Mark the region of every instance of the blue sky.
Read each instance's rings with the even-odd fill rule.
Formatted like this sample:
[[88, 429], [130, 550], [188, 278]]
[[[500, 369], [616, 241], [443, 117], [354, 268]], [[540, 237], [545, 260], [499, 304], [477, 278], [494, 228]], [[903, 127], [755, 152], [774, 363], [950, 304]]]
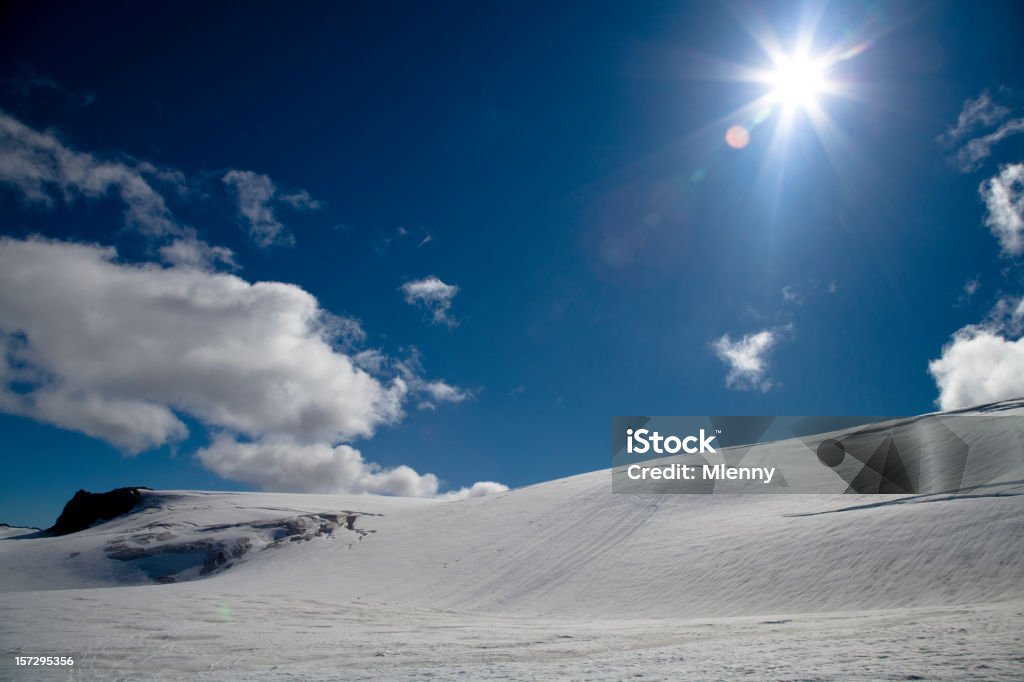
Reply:
[[[519, 486], [607, 466], [609, 419], [622, 414], [913, 414], [1024, 394], [1020, 257], [1024, 95], [1024, 13], [1016, 3], [747, 4], [587, 3], [308, 3], [299, 7], [190, 4], [12, 5], [0, 25], [0, 104], [5, 124], [0, 151], [0, 232], [7, 237], [0, 325], [4, 346], [0, 521], [48, 525], [74, 490], [120, 486], [477, 494], [499, 489], [477, 481]], [[822, 91], [807, 108], [771, 99], [773, 55], [793, 53], [804, 38], [809, 58], [828, 55]], [[725, 133], [743, 125], [750, 142], [734, 149]]]

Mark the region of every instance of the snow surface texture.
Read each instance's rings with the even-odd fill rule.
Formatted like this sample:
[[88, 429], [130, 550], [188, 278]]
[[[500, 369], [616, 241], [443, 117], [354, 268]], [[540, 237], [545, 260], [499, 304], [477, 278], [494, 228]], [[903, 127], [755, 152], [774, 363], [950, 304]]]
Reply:
[[[1000, 472], [993, 482], [951, 494], [888, 496], [826, 495], [613, 495], [610, 471], [599, 471], [481, 498], [449, 501], [357, 496], [147, 491], [135, 512], [65, 537], [46, 537], [31, 529], [4, 529], [0, 540], [0, 679], [69, 679], [68, 670], [12, 667], [13, 655], [75, 655], [75, 679], [378, 679], [507, 677], [527, 679], [1021, 679], [1024, 668], [1024, 440], [1001, 416], [1024, 416], [1024, 404], [1014, 403], [980, 410], [969, 435], [973, 457], [985, 458]], [[780, 458], [795, 447], [784, 441], [777, 444]]]

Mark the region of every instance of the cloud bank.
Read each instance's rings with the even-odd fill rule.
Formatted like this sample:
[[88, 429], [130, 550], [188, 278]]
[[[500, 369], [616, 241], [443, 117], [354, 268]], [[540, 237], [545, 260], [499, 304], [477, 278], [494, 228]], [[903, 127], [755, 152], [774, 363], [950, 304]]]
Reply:
[[244, 444], [224, 435], [215, 439], [209, 447], [201, 449], [196, 455], [206, 467], [225, 478], [245, 481], [260, 487], [285, 491], [322, 492], [326, 493], [342, 491], [357, 494], [382, 494], [421, 497], [440, 497], [444, 499], [461, 499], [485, 495], [509, 489], [505, 485], [489, 481], [481, 482], [439, 495], [439, 479], [433, 474], [420, 474], [406, 465], [387, 468], [365, 460], [359, 451], [347, 445], [331, 446], [323, 443], [299, 444], [285, 438], [272, 438]]
[[[7, 336], [5, 373], [16, 373], [23, 390], [3, 393], [4, 404], [11, 409], [62, 426], [78, 429], [134, 452], [181, 438], [188, 430], [173, 412], [178, 409], [210, 425], [251, 436], [284, 435], [303, 441], [328, 441], [370, 436], [379, 425], [396, 421], [407, 386], [400, 377], [386, 385], [352, 364], [348, 356], [335, 350], [324, 315], [313, 296], [296, 286], [273, 282], [249, 283], [233, 275], [189, 269], [117, 263], [114, 249], [52, 241], [0, 240], [0, 326]], [[83, 400], [88, 409], [74, 408]]]
[[[13, 188], [25, 203], [48, 208], [110, 198], [123, 205], [125, 227], [144, 236], [166, 266], [121, 262], [113, 248], [38, 239], [0, 241], [0, 410], [87, 434], [110, 443], [130, 454], [180, 441], [189, 435], [186, 417], [201, 423], [214, 439], [195, 455], [205, 466], [223, 476], [264, 488], [437, 496], [439, 479], [404, 466], [389, 469], [367, 461], [350, 443], [402, 418], [406, 401], [433, 408], [437, 402], [463, 402], [471, 393], [441, 380], [426, 380], [417, 355], [398, 361], [373, 348], [360, 348], [367, 336], [357, 321], [329, 314], [301, 287], [275, 282], [250, 282], [216, 269], [239, 270], [232, 250], [200, 240], [196, 231], [173, 215], [167, 198], [186, 199], [205, 194], [181, 172], [122, 155], [105, 158], [71, 148], [54, 132], [36, 130], [0, 111], [0, 183]], [[278, 217], [278, 210], [317, 210], [323, 205], [303, 190], [283, 192], [267, 175], [231, 169], [219, 177], [229, 189], [250, 236], [261, 247], [295, 242]], [[447, 312], [456, 287], [439, 291], [413, 289], [410, 295], [433, 310], [437, 321], [454, 324]], [[504, 488], [500, 483], [482, 482], [444, 495], [466, 497]]]
[[[39, 239], [21, 240], [0, 238], [0, 410], [88, 434], [132, 453], [179, 441], [190, 433], [183, 416], [191, 417], [216, 434], [210, 446], [196, 453], [203, 464], [220, 475], [264, 488], [437, 495], [438, 478], [406, 467], [387, 469], [366, 460], [346, 442], [371, 436], [380, 427], [403, 417], [403, 403], [413, 395], [457, 401], [462, 391], [441, 382], [422, 379], [414, 364], [388, 377], [365, 370], [345, 349], [366, 339], [357, 321], [328, 314], [309, 293], [294, 285], [274, 282], [248, 282], [235, 275], [188, 267], [121, 263], [114, 248]], [[377, 350], [380, 369], [396, 364]]]

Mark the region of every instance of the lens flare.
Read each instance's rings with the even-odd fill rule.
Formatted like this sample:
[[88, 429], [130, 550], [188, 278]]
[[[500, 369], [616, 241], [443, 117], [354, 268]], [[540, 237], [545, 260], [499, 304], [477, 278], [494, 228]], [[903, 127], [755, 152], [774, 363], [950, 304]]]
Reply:
[[747, 146], [750, 140], [750, 133], [743, 125], [732, 125], [727, 131], [725, 137], [726, 144], [734, 149], [741, 149]]

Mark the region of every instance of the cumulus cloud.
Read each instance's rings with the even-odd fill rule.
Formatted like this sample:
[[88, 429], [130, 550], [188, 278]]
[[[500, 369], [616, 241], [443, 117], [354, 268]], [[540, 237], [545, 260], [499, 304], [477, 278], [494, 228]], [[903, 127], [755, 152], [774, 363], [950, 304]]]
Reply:
[[[967, 325], [956, 332], [942, 349], [940, 357], [929, 362], [928, 368], [940, 391], [936, 402], [941, 409], [948, 410], [1024, 396], [1024, 299], [1002, 295], [982, 323]], [[1024, 132], [1024, 118], [1010, 118], [1013, 113], [1009, 108], [996, 103], [985, 91], [979, 98], [966, 102], [956, 125], [950, 128], [939, 140], [950, 145], [963, 143], [955, 158], [963, 171], [977, 170], [990, 155], [994, 145], [1011, 135]], [[1024, 163], [1002, 165], [998, 173], [979, 184], [979, 192], [986, 208], [985, 224], [997, 239], [1004, 257], [1024, 256]], [[959, 300], [961, 304], [970, 300], [981, 285], [976, 278], [967, 282]], [[994, 131], [969, 139], [980, 130], [996, 127]]]
[[768, 356], [789, 329], [789, 327], [764, 330], [746, 335], [734, 342], [728, 333], [713, 341], [712, 347], [717, 356], [729, 369], [726, 378], [726, 387], [738, 390], [754, 390], [766, 392], [772, 387], [772, 382], [768, 375], [769, 365]]
[[294, 243], [294, 237], [279, 220], [276, 214], [277, 208], [283, 205], [296, 210], [315, 210], [322, 207], [321, 201], [313, 200], [305, 190], [289, 193], [281, 193], [273, 181], [267, 176], [249, 171], [237, 170], [230, 170], [222, 178], [222, 182], [233, 190], [237, 199], [239, 215], [246, 221], [250, 237], [259, 245], [265, 247], [276, 245], [290, 245]]
[[449, 313], [454, 296], [460, 291], [458, 286], [447, 284], [437, 277], [432, 275], [419, 280], [406, 281], [401, 287], [406, 302], [411, 305], [423, 305], [432, 315], [432, 324], [444, 324], [450, 327], [457, 326], [458, 321], [451, 317]]
[[[166, 198], [188, 198], [192, 190], [184, 173], [125, 156], [103, 157], [71, 148], [54, 132], [35, 130], [0, 111], [0, 183], [13, 188], [26, 203], [47, 207], [87, 200], [115, 199], [124, 207], [125, 225], [150, 239], [164, 265], [122, 262], [113, 248], [48, 240], [0, 238], [0, 412], [24, 416], [102, 439], [131, 454], [184, 439], [189, 435], [186, 416], [218, 435], [199, 459], [222, 475], [270, 488], [370, 492], [437, 495], [437, 477], [402, 466], [386, 469], [366, 460], [345, 441], [369, 437], [381, 426], [401, 420], [407, 400], [428, 404], [465, 401], [472, 393], [441, 380], [426, 380], [419, 359], [395, 361], [379, 350], [361, 348], [367, 337], [358, 321], [329, 314], [301, 287], [275, 282], [248, 282], [216, 267], [238, 270], [232, 250], [200, 241], [195, 230], [173, 215]], [[282, 192], [268, 177], [245, 171], [229, 171], [220, 178], [233, 192], [254, 239], [264, 245], [291, 240], [276, 214], [276, 209], [313, 210], [322, 206], [305, 191]], [[448, 496], [468, 496], [501, 484], [485, 483]], [[274, 472], [272, 476], [250, 470], [250, 465]]]
[[[342, 441], [371, 436], [378, 427], [399, 420], [407, 397], [417, 394], [455, 402], [467, 395], [444, 382], [423, 380], [418, 358], [387, 379], [375, 371], [398, 365], [379, 351], [345, 352], [366, 340], [358, 321], [327, 314], [310, 294], [297, 286], [273, 282], [250, 283], [236, 276], [195, 267], [122, 263], [113, 248], [38, 239], [21, 240], [2, 238], [0, 246], [0, 410], [91, 435], [133, 453], [183, 439], [190, 433], [181, 416], [188, 415], [216, 433], [211, 444], [196, 453], [201, 463], [223, 477], [271, 489], [437, 496], [440, 482], [433, 474], [420, 474], [408, 466], [385, 468], [364, 459], [359, 451]], [[444, 496], [473, 496], [505, 487], [486, 481]]]
[[273, 437], [254, 442], [241, 442], [224, 435], [215, 438], [211, 445], [198, 451], [197, 456], [204, 466], [225, 478], [279, 491], [317, 492], [328, 493], [342, 491], [355, 494], [368, 493], [420, 497], [432, 497], [438, 494], [439, 482], [434, 474], [420, 474], [406, 465], [388, 468], [366, 461], [357, 449], [344, 444], [334, 446], [324, 443], [302, 444], [286, 438]]
[[959, 329], [947, 345], [943, 347], [940, 358], [929, 362], [929, 370], [939, 389], [938, 405], [943, 411], [1015, 398], [1024, 396], [1024, 298], [1001, 297], [983, 322]]
[[[929, 362], [929, 371], [940, 391], [936, 402], [941, 409], [949, 410], [1024, 396], [1024, 299], [1004, 295], [996, 303], [984, 321], [961, 328], [942, 349], [940, 357]], [[999, 242], [1002, 254], [1009, 257], [1024, 256], [1024, 164], [1011, 164], [1002, 167], [998, 173], [981, 184], [979, 190], [987, 210], [985, 222]], [[979, 284], [976, 278], [964, 286], [964, 296], [967, 300], [978, 290]]]
[[987, 209], [985, 223], [999, 242], [1004, 256], [1019, 256], [1024, 254], [1024, 163], [1004, 165], [999, 173], [983, 182], [978, 189]]
[[1024, 397], [1024, 338], [1009, 339], [992, 331], [976, 327], [968, 327], [956, 333], [952, 341], [943, 348], [941, 358], [929, 362], [929, 370], [937, 384], [940, 392], [937, 403], [942, 410], [949, 410], [1015, 398]]
[[481, 497], [507, 491], [509, 487], [503, 484], [491, 481], [484, 481], [475, 483], [469, 487], [463, 487], [456, 491], [450, 491], [439, 496], [444, 499], [454, 500]]
[[181, 438], [187, 430], [175, 412], [186, 413], [207, 424], [256, 437], [280, 433], [301, 441], [332, 441], [372, 435], [377, 426], [397, 420], [407, 387], [400, 377], [385, 386], [333, 347], [330, 320], [311, 295], [295, 285], [272, 282], [249, 283], [233, 275], [190, 268], [121, 264], [112, 248], [48, 241], [0, 240], [0, 329], [23, 340], [6, 346], [6, 373], [31, 374], [19, 392], [4, 385], [4, 409], [90, 434], [133, 452]]
[[181, 175], [129, 159], [105, 159], [69, 148], [54, 133], [37, 131], [9, 116], [0, 112], [0, 181], [16, 188], [27, 202], [51, 206], [60, 201], [70, 203], [79, 198], [94, 199], [114, 195], [124, 204], [125, 225], [148, 236], [159, 237], [182, 234], [184, 230], [172, 215], [161, 193], [153, 185], [163, 183], [175, 184], [174, 191], [187, 191], [179, 183]]
[[449, 500], [483, 496], [508, 490], [508, 486], [490, 481], [478, 482], [470, 486], [439, 494], [440, 480], [432, 473], [421, 474], [405, 464], [388, 468], [365, 460], [360, 451], [348, 445], [304, 444], [281, 438], [269, 438], [254, 442], [240, 442], [228, 436], [221, 435], [215, 438], [211, 445], [198, 451], [197, 456], [206, 467], [225, 478], [275, 490], [328, 493], [342, 491], [353, 494], [378, 494], [420, 497], [438, 497]]

